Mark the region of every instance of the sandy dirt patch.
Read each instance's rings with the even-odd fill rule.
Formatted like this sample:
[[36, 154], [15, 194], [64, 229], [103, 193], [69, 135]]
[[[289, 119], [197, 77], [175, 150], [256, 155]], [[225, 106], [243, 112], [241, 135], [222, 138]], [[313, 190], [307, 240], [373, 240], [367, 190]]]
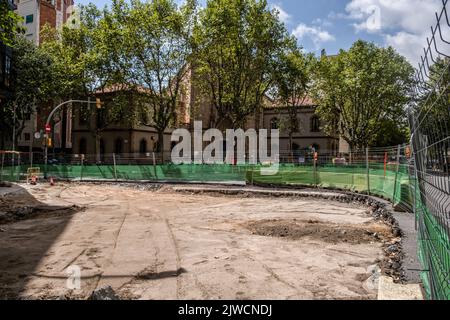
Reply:
[[[377, 292], [368, 280], [375, 265], [383, 259], [383, 239], [390, 236], [389, 230], [383, 223], [374, 221], [364, 206], [314, 199], [246, 198], [180, 194], [169, 191], [141, 191], [124, 187], [68, 184], [60, 184], [52, 188], [42, 186], [24, 187], [30, 197], [27, 201], [37, 201], [37, 205], [52, 208], [83, 208], [65, 213], [39, 215], [31, 219], [0, 225], [0, 298], [50, 299], [59, 298], [85, 299], [97, 288], [110, 285], [122, 299], [375, 299]], [[81, 271], [81, 288], [73, 291], [67, 287], [69, 272], [75, 267]]]

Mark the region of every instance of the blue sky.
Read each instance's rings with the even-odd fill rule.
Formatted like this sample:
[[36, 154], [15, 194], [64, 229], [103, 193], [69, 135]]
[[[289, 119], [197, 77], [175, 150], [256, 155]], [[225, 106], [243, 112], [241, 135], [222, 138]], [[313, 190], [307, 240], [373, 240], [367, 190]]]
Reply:
[[[278, 9], [280, 19], [285, 23], [289, 31], [297, 37], [300, 44], [308, 51], [319, 53], [324, 48], [328, 54], [335, 54], [341, 49], [348, 49], [354, 41], [361, 39], [372, 41], [382, 46], [392, 46], [409, 59], [410, 63], [416, 64], [421, 53], [431, 26], [434, 22], [434, 12], [440, 9], [441, 0], [268, 0], [270, 7]], [[78, 4], [84, 4], [92, 2], [101, 7], [111, 2], [110, 0], [74, 0]], [[204, 4], [205, 0], [199, 1]]]

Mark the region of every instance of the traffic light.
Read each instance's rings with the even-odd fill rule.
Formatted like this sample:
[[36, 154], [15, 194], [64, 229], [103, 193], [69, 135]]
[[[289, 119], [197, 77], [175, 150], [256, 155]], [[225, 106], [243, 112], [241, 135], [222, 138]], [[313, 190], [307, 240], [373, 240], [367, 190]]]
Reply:
[[100, 98], [96, 98], [96, 105], [97, 109], [101, 109], [103, 104], [104, 103], [102, 103]]
[[47, 141], [47, 145], [48, 147], [52, 147], [52, 138], [48, 138]]

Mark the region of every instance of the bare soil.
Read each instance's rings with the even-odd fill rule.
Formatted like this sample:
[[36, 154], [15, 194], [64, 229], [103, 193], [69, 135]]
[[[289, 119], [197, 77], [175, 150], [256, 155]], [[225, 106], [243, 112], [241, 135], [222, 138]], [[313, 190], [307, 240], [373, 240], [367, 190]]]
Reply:
[[62, 215], [67, 216], [83, 209], [77, 205], [61, 206], [53, 206], [44, 204], [38, 201], [26, 192], [21, 192], [8, 194], [0, 198], [0, 225], [15, 222], [22, 220], [37, 218], [42, 218], [49, 215], [53, 216]]
[[[390, 229], [384, 223], [374, 220], [365, 206], [316, 199], [252, 198], [181, 194], [165, 188], [151, 191], [108, 185], [58, 184], [54, 187], [43, 186], [23, 186], [24, 192], [2, 198], [0, 211], [12, 213], [23, 207], [34, 208], [27, 219], [11, 220], [0, 226], [0, 298], [41, 299], [87, 299], [94, 289], [110, 285], [121, 299], [375, 299], [378, 291], [370, 280], [374, 267], [384, 259], [383, 244], [391, 238]], [[81, 270], [81, 288], [69, 289], [68, 278], [74, 266]]]
[[326, 223], [316, 220], [300, 221], [296, 219], [290, 220], [285, 220], [265, 220], [248, 223], [247, 228], [254, 234], [264, 236], [286, 238], [292, 240], [300, 240], [304, 238], [321, 241], [334, 244], [342, 243], [356, 244], [367, 243], [371, 243], [392, 237], [391, 230], [387, 225], [381, 225], [378, 223], [372, 223], [357, 225], [336, 224]]

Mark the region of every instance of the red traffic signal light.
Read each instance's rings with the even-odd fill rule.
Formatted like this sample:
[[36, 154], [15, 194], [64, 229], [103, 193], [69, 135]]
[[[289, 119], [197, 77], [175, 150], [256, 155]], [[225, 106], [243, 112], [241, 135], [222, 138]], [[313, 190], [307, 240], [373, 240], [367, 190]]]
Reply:
[[51, 127], [50, 124], [46, 124], [45, 127], [45, 131], [48, 135], [51, 131]]

